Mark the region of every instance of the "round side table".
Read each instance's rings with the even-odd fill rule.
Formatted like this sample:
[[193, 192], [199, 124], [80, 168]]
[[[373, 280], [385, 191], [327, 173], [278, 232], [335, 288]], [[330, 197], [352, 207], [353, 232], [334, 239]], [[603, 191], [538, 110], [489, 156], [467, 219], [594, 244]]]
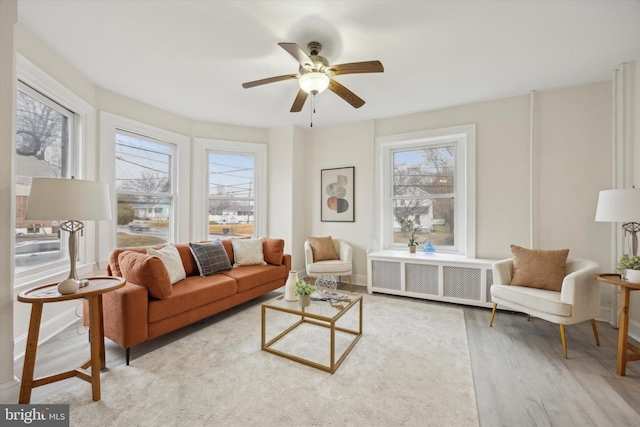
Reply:
[[[92, 384], [92, 397], [94, 401], [100, 400], [100, 372], [105, 366], [104, 331], [103, 323], [102, 294], [115, 290], [124, 286], [126, 282], [122, 277], [89, 277], [87, 286], [81, 288], [73, 294], [61, 295], [57, 289], [57, 283], [33, 288], [22, 292], [17, 296], [18, 301], [32, 304], [31, 314], [22, 375], [19, 399], [19, 404], [29, 404], [33, 388], [74, 377], [78, 377]], [[33, 378], [41, 319], [44, 303], [66, 301], [81, 298], [87, 299], [89, 303], [91, 356], [89, 360], [76, 369], [36, 379]], [[88, 368], [92, 369], [89, 374]]]

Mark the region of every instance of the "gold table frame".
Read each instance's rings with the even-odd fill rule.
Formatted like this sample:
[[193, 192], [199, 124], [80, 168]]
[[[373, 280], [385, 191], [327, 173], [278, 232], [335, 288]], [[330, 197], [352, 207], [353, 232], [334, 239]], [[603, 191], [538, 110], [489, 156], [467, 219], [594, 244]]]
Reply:
[[[309, 307], [300, 307], [298, 301], [286, 301], [283, 294], [263, 303], [262, 310], [261, 346], [262, 350], [333, 374], [338, 368], [362, 336], [363, 326], [363, 318], [362, 314], [363, 300], [362, 295], [344, 291], [339, 291], [350, 299], [342, 309], [331, 306], [328, 301], [312, 301]], [[330, 329], [330, 364], [326, 365], [276, 349], [272, 347], [278, 341], [303, 323], [308, 323]], [[266, 337], [266, 315], [267, 309], [273, 310], [300, 316], [299, 320], [267, 342]], [[359, 304], [359, 326], [358, 331], [336, 326], [336, 322], [356, 304]], [[351, 334], [355, 337], [336, 361], [335, 335], [336, 331]]]

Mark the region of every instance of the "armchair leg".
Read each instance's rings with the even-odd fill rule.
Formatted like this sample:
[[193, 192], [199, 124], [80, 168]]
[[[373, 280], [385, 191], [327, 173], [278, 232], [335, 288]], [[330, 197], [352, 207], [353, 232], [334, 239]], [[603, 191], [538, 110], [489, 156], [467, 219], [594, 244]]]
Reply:
[[350, 291], [353, 292], [353, 288], [351, 276], [349, 274], [348, 279], [349, 279]]
[[494, 303], [491, 315], [489, 326], [492, 327], [492, 323], [493, 323], [496, 311], [497, 305], [497, 303]]
[[566, 339], [564, 325], [560, 324], [560, 331], [562, 344], [564, 357], [565, 359], [567, 358], [567, 354]]
[[531, 317], [529, 313], [527, 316], [527, 321], [530, 321], [530, 317]]
[[597, 347], [598, 346], [600, 346], [599, 340], [596, 323], [595, 319], [591, 319], [591, 322], [594, 335]]

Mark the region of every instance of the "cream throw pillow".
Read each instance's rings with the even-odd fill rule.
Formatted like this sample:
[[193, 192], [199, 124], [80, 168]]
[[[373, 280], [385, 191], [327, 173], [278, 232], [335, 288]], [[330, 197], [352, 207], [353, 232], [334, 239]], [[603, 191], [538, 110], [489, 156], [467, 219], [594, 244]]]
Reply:
[[234, 267], [249, 265], [265, 265], [263, 250], [263, 238], [253, 238], [251, 239], [232, 239], [231, 242], [233, 247], [234, 257]]
[[173, 243], [169, 243], [162, 249], [158, 250], [151, 248], [147, 248], [147, 254], [149, 255], [158, 257], [162, 261], [166, 268], [170, 278], [171, 284], [174, 284], [186, 278], [186, 274], [179, 252]]
[[340, 260], [339, 256], [337, 253], [333, 244], [332, 236], [328, 236], [326, 237], [308, 237], [307, 240], [312, 249], [313, 257], [313, 262], [328, 260]]
[[570, 249], [556, 250], [535, 250], [523, 248], [515, 245], [511, 245], [511, 249], [513, 256], [513, 271], [511, 281], [511, 285], [531, 287], [536, 288], [557, 291], [561, 291], [563, 280], [566, 274], [565, 270], [566, 260]]

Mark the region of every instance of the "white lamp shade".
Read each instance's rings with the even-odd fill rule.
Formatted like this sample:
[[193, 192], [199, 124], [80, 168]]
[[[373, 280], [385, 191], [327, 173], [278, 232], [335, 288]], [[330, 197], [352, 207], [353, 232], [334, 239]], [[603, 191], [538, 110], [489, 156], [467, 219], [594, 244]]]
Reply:
[[74, 179], [49, 178], [33, 178], [28, 203], [25, 219], [32, 220], [111, 220], [111, 213], [108, 185], [100, 182]]
[[304, 74], [299, 77], [299, 85], [301, 89], [308, 93], [315, 91], [316, 93], [320, 93], [325, 90], [329, 86], [330, 80], [326, 74], [318, 72], [311, 72]]
[[640, 189], [636, 188], [630, 189], [617, 189], [600, 191], [598, 199], [595, 221], [602, 222], [619, 222], [623, 223], [634, 222], [640, 222]]

